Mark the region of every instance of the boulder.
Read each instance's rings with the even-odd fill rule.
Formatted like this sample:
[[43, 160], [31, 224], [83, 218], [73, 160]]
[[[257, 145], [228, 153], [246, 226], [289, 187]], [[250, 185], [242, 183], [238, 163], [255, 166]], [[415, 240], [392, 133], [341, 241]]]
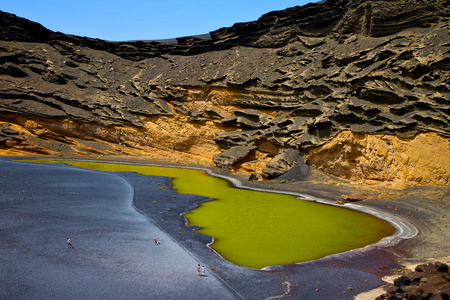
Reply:
[[214, 154], [213, 158], [213, 162], [214, 162], [216, 166], [221, 168], [230, 166], [238, 162], [243, 159], [248, 155], [255, 149], [256, 149], [256, 145], [255, 143], [251, 143], [251, 144], [244, 146], [236, 146], [229, 149], [221, 153], [215, 154]]
[[287, 149], [280, 151], [280, 153], [273, 158], [268, 162], [266, 167], [262, 171], [266, 177], [275, 178], [285, 173], [291, 169], [295, 165], [299, 165], [300, 169], [298, 168], [294, 169], [292, 173], [299, 171], [300, 174], [307, 173], [308, 168], [304, 163], [304, 161], [297, 150], [291, 149]]
[[386, 293], [377, 297], [376, 300], [386, 300], [409, 299], [449, 299], [450, 295], [450, 274], [448, 269], [448, 265], [440, 262], [434, 262], [432, 263], [417, 265], [414, 272], [409, 272], [394, 280], [394, 286], [388, 288]]
[[341, 204], [341, 205], [346, 203], [363, 201], [364, 200], [376, 198], [378, 196], [369, 193], [363, 192], [358, 192], [348, 195], [342, 195], [341, 198], [336, 201], [336, 204]]
[[261, 175], [263, 174], [257, 173], [254, 173], [250, 174], [250, 175], [248, 180], [251, 181], [261, 181], [265, 178]]

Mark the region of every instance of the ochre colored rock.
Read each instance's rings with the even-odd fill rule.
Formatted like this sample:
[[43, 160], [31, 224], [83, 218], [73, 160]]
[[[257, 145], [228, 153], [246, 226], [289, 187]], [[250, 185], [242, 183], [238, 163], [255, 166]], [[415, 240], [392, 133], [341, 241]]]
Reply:
[[[266, 178], [279, 178], [284, 181], [307, 180], [310, 169], [303, 161], [331, 174], [351, 180], [399, 188], [416, 184], [449, 185], [448, 142], [450, 135], [450, 0], [378, 0], [330, 0], [268, 13], [256, 21], [236, 24], [204, 35], [164, 41], [111, 42], [53, 32], [34, 22], [0, 11], [0, 123], [0, 155], [42, 154], [79, 155], [129, 155], [189, 161], [230, 168], [234, 172], [256, 173]], [[280, 154], [293, 152], [302, 159], [282, 161]]]
[[389, 135], [366, 135], [343, 131], [329, 142], [322, 146], [309, 149], [308, 158], [308, 163], [315, 167], [342, 178], [372, 184], [381, 184], [393, 188], [402, 188], [413, 185], [421, 184], [448, 185], [450, 180], [450, 140], [442, 137], [435, 133], [422, 133], [410, 138], [401, 138]]

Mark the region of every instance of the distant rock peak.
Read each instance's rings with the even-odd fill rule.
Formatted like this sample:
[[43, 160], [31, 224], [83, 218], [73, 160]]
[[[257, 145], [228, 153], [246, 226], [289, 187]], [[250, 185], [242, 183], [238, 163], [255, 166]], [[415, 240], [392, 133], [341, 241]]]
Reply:
[[34, 22], [0, 11], [0, 40], [11, 40], [27, 42], [49, 42], [53, 40], [64, 40], [78, 45], [82, 45], [99, 50], [104, 50], [130, 60], [136, 61], [152, 57], [158, 57], [164, 54], [183, 55], [193, 55], [210, 51], [217, 51], [237, 46], [272, 48], [281, 47], [295, 40], [297, 36], [314, 37], [325, 37], [340, 38], [345, 35], [358, 34], [375, 37], [391, 35], [412, 27], [428, 28], [450, 17], [450, 0], [436, 0], [432, 1], [412, 0], [406, 2], [402, 0], [329, 0], [321, 3], [311, 3], [265, 14], [255, 21], [243, 23], [237, 23], [230, 27], [218, 29], [200, 37], [182, 37], [171, 43], [151, 41], [113, 42], [83, 37], [67, 35], [59, 32], [53, 32]]

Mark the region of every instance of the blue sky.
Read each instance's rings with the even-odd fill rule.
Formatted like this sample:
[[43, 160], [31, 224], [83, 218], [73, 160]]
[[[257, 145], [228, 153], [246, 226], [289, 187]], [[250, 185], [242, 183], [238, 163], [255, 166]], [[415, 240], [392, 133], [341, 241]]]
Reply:
[[71, 34], [116, 41], [135, 40], [147, 40], [171, 38], [202, 34], [224, 27], [229, 27], [238, 22], [246, 22], [256, 20], [262, 15], [271, 11], [284, 9], [289, 7], [305, 5], [310, 2], [315, 2], [319, 0], [225, 0], [202, 0], [196, 1], [182, 0], [161, 0], [157, 1], [149, 0], [54, 0], [0, 0], [0, 10], [37, 22], [51, 30]]

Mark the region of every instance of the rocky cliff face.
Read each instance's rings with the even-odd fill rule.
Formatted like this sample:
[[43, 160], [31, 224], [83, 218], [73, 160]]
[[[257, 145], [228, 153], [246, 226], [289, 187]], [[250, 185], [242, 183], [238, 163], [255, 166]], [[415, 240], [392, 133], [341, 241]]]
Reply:
[[[450, 135], [450, 0], [375, 1], [329, 0], [322, 4], [310, 4], [264, 15], [257, 21], [239, 24], [210, 33], [210, 39], [180, 38], [176, 44], [141, 41], [135, 42], [109, 42], [51, 32], [40, 25], [6, 13], [0, 14], [0, 154], [88, 154], [107, 155], [124, 154], [169, 156], [196, 160], [254, 174], [251, 178], [275, 178], [293, 168], [307, 169], [303, 162], [343, 178], [372, 183], [387, 183], [394, 187], [425, 183], [449, 185], [450, 168], [439, 166], [438, 160], [450, 161], [449, 139]], [[431, 145], [423, 156], [422, 145], [421, 140]]]

